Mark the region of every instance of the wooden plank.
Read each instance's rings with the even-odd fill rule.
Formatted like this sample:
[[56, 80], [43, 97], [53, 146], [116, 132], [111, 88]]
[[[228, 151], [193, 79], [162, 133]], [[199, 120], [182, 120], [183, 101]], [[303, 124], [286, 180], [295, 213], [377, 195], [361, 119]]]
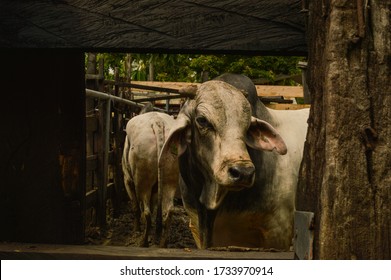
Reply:
[[169, 1], [148, 0], [132, 1], [123, 0], [95, 1], [78, 0], [48, 1], [43, 0], [31, 1], [2, 0], [0, 4], [0, 47], [48, 47], [85, 48], [98, 50], [117, 49], [135, 52], [152, 50], [157, 51], [165, 50], [183, 52], [188, 50], [224, 52], [236, 52], [264, 54], [306, 55], [306, 48], [304, 14], [300, 13], [301, 7], [301, 0], [255, 1], [248, 0], [236, 1], [229, 0], [217, 1], [208, 0], [198, 1], [194, 0], [186, 1], [177, 0]]
[[265, 104], [265, 106], [271, 109], [280, 110], [297, 110], [301, 109], [310, 108], [310, 105], [308, 104]]
[[[296, 98], [303, 97], [304, 95], [302, 86], [285, 86], [263, 85], [256, 85], [257, 92], [258, 96], [262, 97], [275, 96], [282, 96], [285, 98]], [[166, 82], [136, 81], [138, 82], [133, 82], [133, 84], [158, 87], [170, 88], [178, 90], [185, 87], [193, 85], [196, 86], [200, 84], [198, 83], [174, 82]], [[148, 92], [148, 90], [131, 89], [134, 93], [140, 92]]]
[[105, 79], [104, 83], [122, 87], [128, 87], [133, 89], [136, 91], [151, 91], [156, 92], [156, 91], [160, 92], [175, 93], [179, 93], [177, 89], [170, 88], [166, 88], [162, 86], [157, 87], [157, 86], [150, 85], [146, 85], [137, 83], [128, 83], [116, 81], [106, 80]]
[[178, 95], [165, 95], [157, 94], [153, 97], [142, 98], [140, 97], [135, 97], [134, 100], [138, 102], [152, 102], [164, 100], [164, 101], [168, 100], [172, 100], [175, 99], [179, 100], [178, 103], [180, 102], [180, 99], [185, 99], [185, 98]]
[[99, 120], [100, 124], [99, 129], [101, 133], [98, 138], [100, 149], [98, 153], [100, 161], [99, 160], [98, 175], [99, 180], [98, 189], [99, 195], [97, 211], [98, 222], [101, 227], [104, 227], [106, 224], [106, 212], [107, 194], [108, 172], [110, 148], [111, 121], [111, 100], [106, 100], [101, 109], [101, 115], [99, 116]]
[[89, 155], [91, 156], [87, 156], [86, 161], [86, 171], [88, 172], [95, 171], [97, 169], [98, 165], [98, 156], [96, 155]]
[[0, 257], [2, 260], [7, 259], [42, 259], [46, 260], [53, 259], [87, 259], [94, 260], [105, 259], [103, 260], [116, 259], [151, 260], [156, 259], [160, 260], [165, 259], [186, 259], [191, 260], [220, 259], [224, 260], [241, 259], [256, 260], [260, 259], [275, 260], [293, 260], [293, 252], [268, 252], [254, 251], [240, 252], [218, 251], [190, 249], [174, 249], [152, 248], [109, 246], [78, 245], [80, 246], [64, 245], [34, 244], [16, 243], [0, 243]]
[[[95, 189], [88, 191], [86, 194], [86, 209], [90, 208], [91, 207], [96, 207], [97, 203], [98, 195], [98, 190], [96, 189]], [[115, 186], [115, 184], [114, 183], [110, 183], [107, 185], [107, 189], [106, 194], [107, 192], [107, 198], [111, 198], [113, 194]]]
[[275, 96], [270, 97], [260, 97], [259, 99], [265, 104], [277, 103], [280, 104], [293, 104], [293, 100], [291, 99], [284, 99], [284, 97], [282, 96]]
[[96, 131], [98, 127], [98, 120], [96, 116], [94, 115], [92, 116], [87, 116], [86, 119], [86, 131], [87, 133]]
[[[125, 108], [124, 104], [117, 104], [115, 107], [112, 125], [113, 125], [113, 133], [112, 137], [114, 162], [112, 170], [113, 172], [114, 190], [112, 193], [112, 197], [113, 213], [114, 217], [119, 217], [120, 213], [122, 198], [122, 191], [124, 188], [122, 166], [122, 158], [123, 148], [125, 141], [126, 134], [123, 130], [123, 114], [120, 112], [125, 112]], [[115, 69], [115, 81], [117, 85], [115, 87], [115, 95], [123, 99], [123, 91], [119, 91], [119, 87], [118, 84], [120, 80], [119, 71], [117, 66]]]
[[115, 184], [113, 183], [108, 183], [106, 189], [107, 187], [107, 197], [110, 198], [112, 197], [114, 192], [115, 186]]
[[[92, 189], [86, 193], [86, 209], [97, 206], [98, 198], [98, 190], [96, 189]], [[113, 194], [114, 194], [115, 184], [113, 183], [109, 183], [106, 189], [107, 199], [112, 198]]]
[[87, 192], [86, 197], [86, 209], [88, 209], [92, 207], [96, 207], [97, 203], [98, 195], [98, 193], [96, 189], [94, 189]]
[[[133, 81], [132, 84], [143, 86], [153, 87], [162, 88], [168, 88], [178, 90], [187, 86], [197, 86], [201, 83], [180, 82], [170, 82], [152, 81]], [[132, 91], [137, 92], [148, 92], [148, 90], [146, 89], [132, 88]]]
[[108, 153], [108, 164], [110, 165], [114, 164], [115, 161], [114, 150], [109, 150]]
[[256, 85], [257, 92], [258, 96], [282, 96], [285, 98], [292, 98], [303, 97], [303, 87], [301, 86], [280, 86], [272, 85], [274, 86], [266, 85]]
[[[260, 98], [281, 98], [284, 100], [288, 100], [294, 98], [303, 98], [304, 95], [302, 86], [284, 86], [262, 85], [256, 85], [257, 93]], [[132, 83], [140, 86], [153, 87], [158, 91], [159, 88], [163, 88], [165, 89], [170, 88], [176, 90], [190, 86], [197, 86], [201, 83], [173, 82], [145, 81], [138, 81]], [[132, 88], [132, 92], [136, 95], [134, 95], [135, 100], [141, 101], [145, 101], [150, 99], [155, 99], [155, 105], [164, 105], [165, 101], [159, 101], [165, 97], [160, 94], [156, 94], [156, 91], [150, 91], [146, 89], [142, 89]], [[293, 110], [298, 109], [307, 108], [310, 106], [296, 106], [295, 104], [280, 106], [277, 104], [267, 104], [268, 107], [279, 110]], [[183, 101], [179, 98], [169, 96], [169, 98], [176, 98], [171, 101], [171, 105], [178, 105]], [[148, 96], [149, 98], [146, 98], [142, 96]], [[280, 103], [285, 103], [289, 101], [287, 101]], [[261, 101], [267, 101], [266, 99]], [[263, 102], [268, 103], [270, 102]]]
[[[94, 143], [95, 133], [98, 129], [98, 117], [97, 104], [95, 98], [88, 98], [86, 97], [86, 139], [86, 153], [87, 157], [86, 162], [86, 192], [93, 190], [96, 184], [96, 180], [94, 180], [96, 176], [96, 169], [98, 163], [95, 149], [94, 145], [97, 143]], [[87, 53], [86, 77], [85, 86], [90, 89], [98, 90], [98, 84], [97, 80], [93, 79], [88, 79], [88, 75], [93, 76], [102, 76], [97, 73], [97, 68], [96, 53]], [[89, 225], [91, 221], [86, 221], [86, 225]], [[86, 215], [87, 218], [93, 215]]]
[[90, 172], [86, 172], [86, 190], [87, 192], [93, 189], [94, 187], [94, 179], [95, 175], [94, 173], [96, 172], [92, 172], [92, 171]]

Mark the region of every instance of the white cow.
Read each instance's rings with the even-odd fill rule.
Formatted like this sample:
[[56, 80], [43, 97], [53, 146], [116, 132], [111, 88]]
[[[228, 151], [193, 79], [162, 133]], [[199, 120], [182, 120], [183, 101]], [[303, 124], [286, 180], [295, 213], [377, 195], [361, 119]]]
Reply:
[[[200, 85], [195, 99], [189, 101], [182, 109], [163, 148], [159, 161], [162, 180], [168, 172], [166, 163], [168, 159], [174, 163], [174, 158], [178, 156], [180, 169], [180, 186], [185, 207], [191, 219], [193, 235], [198, 247], [203, 248], [214, 246], [238, 246], [272, 248], [288, 250], [292, 240], [293, 216], [296, 186], [307, 126], [308, 110], [294, 111], [276, 111], [267, 109], [258, 99], [254, 85], [246, 76], [228, 74], [217, 78], [221, 81], [210, 81]], [[247, 92], [247, 101], [242, 92]]]
[[[157, 240], [161, 235], [160, 246], [166, 246], [170, 215], [173, 205], [173, 200], [178, 184], [178, 164], [176, 163], [166, 166], [169, 173], [165, 179], [165, 194], [163, 195], [158, 187], [158, 158], [165, 140], [174, 121], [172, 117], [164, 113], [152, 112], [148, 112], [134, 117], [127, 123], [126, 130], [126, 136], [122, 161], [122, 165], [126, 190], [131, 200], [133, 211], [136, 217], [136, 229], [140, 230], [140, 217], [144, 220], [145, 227], [140, 246], [148, 247], [148, 237], [151, 227], [151, 215], [154, 206], [152, 197], [154, 192], [158, 192], [158, 208], [156, 220]], [[162, 211], [166, 214], [162, 217]]]

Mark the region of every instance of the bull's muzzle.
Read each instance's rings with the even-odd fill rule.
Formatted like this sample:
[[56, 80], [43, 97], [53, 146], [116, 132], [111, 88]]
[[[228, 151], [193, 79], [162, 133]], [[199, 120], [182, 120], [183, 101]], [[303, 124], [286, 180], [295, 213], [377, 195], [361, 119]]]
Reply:
[[234, 188], [241, 187], [250, 187], [253, 185], [255, 176], [255, 168], [253, 164], [251, 163], [245, 162], [241, 163], [235, 163], [228, 167], [228, 175], [232, 183], [232, 187]]

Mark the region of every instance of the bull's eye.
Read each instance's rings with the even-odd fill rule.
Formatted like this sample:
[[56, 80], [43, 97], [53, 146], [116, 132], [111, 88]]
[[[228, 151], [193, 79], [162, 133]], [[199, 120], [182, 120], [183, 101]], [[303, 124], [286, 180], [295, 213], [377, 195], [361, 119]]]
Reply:
[[202, 128], [212, 129], [213, 127], [213, 126], [205, 117], [201, 116], [199, 117], [197, 117], [196, 120], [197, 124]]

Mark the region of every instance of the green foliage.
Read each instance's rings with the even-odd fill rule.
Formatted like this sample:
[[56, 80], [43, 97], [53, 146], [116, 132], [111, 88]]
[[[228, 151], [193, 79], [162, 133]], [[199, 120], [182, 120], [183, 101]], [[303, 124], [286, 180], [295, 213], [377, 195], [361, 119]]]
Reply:
[[264, 81], [264, 83], [269, 83], [273, 84], [275, 81], [277, 76], [282, 75], [291, 75], [300, 74], [300, 70], [297, 66], [298, 62], [304, 58], [300, 57], [288, 57], [266, 56], [250, 56], [228, 55], [221, 55], [219, 56], [213, 55], [203, 56], [204, 55], [193, 58], [192, 65], [198, 74], [202, 71], [208, 71], [210, 75], [210, 79], [227, 72], [240, 74], [244, 74], [252, 79], [260, 79]]
[[[206, 71], [209, 73], [210, 77], [215, 77], [219, 75], [223, 72], [222, 69], [224, 69], [224, 65], [226, 64], [225, 56], [211, 55], [197, 55], [191, 59], [191, 62], [190, 67], [200, 76], [202, 72]], [[198, 77], [198, 80], [200, 80], [200, 77]]]
[[[202, 74], [207, 72], [210, 79], [226, 72], [243, 74], [266, 84], [275, 84], [279, 83], [290, 84], [296, 83], [291, 79], [280, 79], [281, 76], [288, 76], [300, 74], [300, 70], [297, 66], [297, 63], [305, 58], [299, 57], [261, 56], [218, 55], [173, 54], [131, 54], [132, 64], [131, 74], [132, 80], [147, 80], [150, 73], [150, 68], [153, 64], [152, 80], [163, 81], [173, 81], [200, 82]], [[122, 53], [103, 53], [98, 55], [98, 61], [101, 56], [104, 60], [104, 71], [106, 79], [114, 79], [114, 68], [118, 67], [120, 77], [126, 76], [125, 63], [126, 54]]]
[[124, 59], [126, 54], [120, 53], [101, 53], [97, 54], [97, 61], [99, 61], [102, 57], [104, 61], [104, 74], [106, 78], [106, 79], [110, 79], [113, 80], [114, 78], [114, 71], [115, 67], [118, 67], [120, 77], [121, 76], [123, 76], [125, 72], [124, 69]]
[[189, 66], [191, 61], [189, 55], [177, 54], [153, 54], [154, 57], [155, 75], [154, 79], [160, 81], [178, 81], [193, 82], [195, 78], [193, 78], [195, 74]]

